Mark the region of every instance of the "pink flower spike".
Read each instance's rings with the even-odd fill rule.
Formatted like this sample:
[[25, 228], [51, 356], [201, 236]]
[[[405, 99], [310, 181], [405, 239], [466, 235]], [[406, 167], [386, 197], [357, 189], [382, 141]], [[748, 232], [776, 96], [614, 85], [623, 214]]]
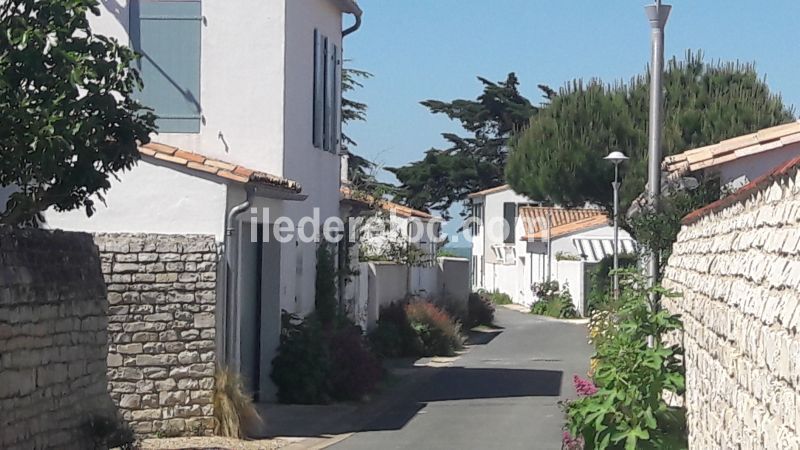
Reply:
[[581, 396], [591, 396], [597, 393], [598, 389], [597, 388], [592, 381], [588, 380], [582, 378], [575, 374], [573, 378], [573, 383], [575, 387], [577, 394]]

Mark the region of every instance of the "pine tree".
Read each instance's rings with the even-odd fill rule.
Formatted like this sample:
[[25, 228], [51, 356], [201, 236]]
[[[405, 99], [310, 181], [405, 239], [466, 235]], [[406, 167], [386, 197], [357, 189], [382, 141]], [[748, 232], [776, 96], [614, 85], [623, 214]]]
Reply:
[[[613, 176], [613, 166], [602, 159], [611, 151], [621, 151], [631, 158], [621, 167], [623, 179], [621, 196], [623, 208], [645, 189], [647, 170], [649, 91], [649, 76], [645, 74], [632, 79], [631, 83], [607, 85], [598, 80], [575, 81], [560, 90], [549, 105], [531, 120], [530, 126], [511, 143], [512, 151], [505, 174], [514, 190], [532, 197], [566, 205], [582, 205], [589, 202], [607, 206], [612, 202], [612, 191], [609, 184]], [[794, 120], [794, 114], [758, 75], [752, 65], [735, 63], [705, 64], [701, 53], [689, 52], [683, 61], [672, 59], [668, 64], [665, 76], [664, 156], [674, 154]]]

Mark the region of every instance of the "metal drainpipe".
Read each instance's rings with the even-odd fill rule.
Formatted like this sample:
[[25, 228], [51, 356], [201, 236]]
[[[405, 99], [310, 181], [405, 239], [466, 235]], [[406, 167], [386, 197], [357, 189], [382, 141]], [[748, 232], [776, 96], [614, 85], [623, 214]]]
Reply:
[[249, 209], [251, 192], [247, 192], [247, 199], [229, 210], [226, 223], [225, 244], [226, 274], [226, 296], [225, 351], [225, 358], [228, 366], [238, 371], [239, 367], [239, 327], [238, 320], [239, 307], [237, 299], [238, 289], [238, 240], [233, 237], [234, 231], [238, 228], [233, 224], [237, 216]]
[[362, 21], [362, 13], [359, 9], [357, 12], [350, 13], [355, 17], [355, 24], [350, 27], [346, 29], [342, 32], [342, 38], [343, 38], [356, 31], [360, 28]]

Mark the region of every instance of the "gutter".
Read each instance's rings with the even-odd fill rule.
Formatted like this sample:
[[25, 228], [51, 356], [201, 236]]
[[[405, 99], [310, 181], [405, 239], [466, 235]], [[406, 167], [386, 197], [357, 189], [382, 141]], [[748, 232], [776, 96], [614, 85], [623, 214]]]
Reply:
[[224, 353], [223, 359], [228, 366], [238, 371], [239, 361], [239, 344], [240, 330], [238, 325], [239, 305], [237, 300], [238, 292], [238, 239], [234, 239], [234, 232], [237, 228], [235, 222], [238, 216], [248, 210], [251, 204], [250, 200], [252, 192], [248, 190], [245, 201], [232, 207], [228, 213], [226, 220], [225, 239], [224, 237], [225, 270], [223, 279], [225, 284], [224, 290], [225, 294], [225, 314], [223, 338], [224, 342], [222, 346]]
[[346, 29], [342, 32], [342, 38], [343, 38], [355, 32], [361, 27], [363, 11], [361, 9], [354, 0], [347, 1], [349, 7], [344, 9], [345, 13], [348, 13], [353, 15], [355, 19], [355, 23], [350, 27]]

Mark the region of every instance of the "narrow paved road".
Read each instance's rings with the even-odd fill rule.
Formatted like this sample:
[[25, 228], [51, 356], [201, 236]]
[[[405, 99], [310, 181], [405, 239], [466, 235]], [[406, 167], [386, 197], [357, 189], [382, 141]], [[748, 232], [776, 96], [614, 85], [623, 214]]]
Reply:
[[563, 418], [558, 401], [575, 396], [572, 381], [573, 374], [586, 374], [591, 347], [586, 343], [586, 325], [551, 321], [498, 307], [497, 322], [504, 329], [486, 344], [474, 346], [450, 367], [437, 370], [407, 398], [385, 413], [378, 416], [362, 431], [332, 447], [339, 450], [413, 449], [560, 449]]

